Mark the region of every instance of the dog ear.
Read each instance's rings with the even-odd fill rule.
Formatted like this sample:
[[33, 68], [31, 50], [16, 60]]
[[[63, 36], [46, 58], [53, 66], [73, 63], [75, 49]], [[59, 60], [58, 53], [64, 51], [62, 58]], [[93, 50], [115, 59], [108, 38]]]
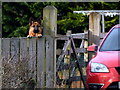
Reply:
[[41, 18], [40, 16], [37, 20], [38, 23], [41, 24]]
[[31, 16], [29, 19], [29, 25], [31, 25], [34, 21], [34, 20]]

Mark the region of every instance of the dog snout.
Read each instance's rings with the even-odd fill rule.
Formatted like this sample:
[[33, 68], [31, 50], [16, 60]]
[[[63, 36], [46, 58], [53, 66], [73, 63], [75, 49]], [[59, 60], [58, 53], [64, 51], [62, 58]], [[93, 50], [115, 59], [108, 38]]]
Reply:
[[36, 33], [38, 33], [39, 32], [38, 27], [34, 27], [34, 28], [33, 32]]
[[38, 27], [36, 26], [35, 25], [34, 30], [38, 30]]

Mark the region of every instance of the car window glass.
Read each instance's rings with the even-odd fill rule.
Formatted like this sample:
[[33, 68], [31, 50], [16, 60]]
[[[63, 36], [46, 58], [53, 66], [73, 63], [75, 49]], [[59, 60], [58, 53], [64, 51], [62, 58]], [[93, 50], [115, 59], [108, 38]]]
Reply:
[[100, 51], [119, 51], [120, 49], [120, 28], [114, 28], [108, 36], [104, 42], [100, 49]]

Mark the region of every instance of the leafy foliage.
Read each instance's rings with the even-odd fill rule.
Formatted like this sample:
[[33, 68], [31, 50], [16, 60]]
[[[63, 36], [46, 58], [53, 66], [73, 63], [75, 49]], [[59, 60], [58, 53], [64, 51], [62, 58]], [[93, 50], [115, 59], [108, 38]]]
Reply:
[[[3, 29], [3, 37], [26, 37], [28, 33], [29, 25], [28, 25], [30, 16], [31, 17], [36, 18], [41, 17], [42, 19], [43, 12], [43, 8], [48, 5], [54, 5], [58, 10], [58, 33], [63, 34], [65, 34], [67, 30], [72, 30], [73, 33], [83, 32], [85, 29], [88, 30], [88, 20], [89, 20], [87, 16], [83, 16], [82, 14], [77, 14], [73, 13], [73, 11], [78, 10], [119, 10], [120, 6], [118, 2], [109, 3], [107, 2], [3, 2], [2, 5], [2, 17], [3, 23], [2, 21]], [[107, 17], [106, 16], [106, 20], [105, 25], [106, 25], [105, 29], [107, 30], [113, 25], [117, 23], [118, 23], [118, 17], [113, 18]]]

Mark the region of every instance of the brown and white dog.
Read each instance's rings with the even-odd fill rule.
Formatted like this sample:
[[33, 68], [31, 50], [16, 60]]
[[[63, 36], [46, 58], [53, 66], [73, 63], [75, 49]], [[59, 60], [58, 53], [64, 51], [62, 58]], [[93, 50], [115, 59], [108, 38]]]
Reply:
[[39, 19], [38, 18], [35, 22], [33, 18], [30, 18], [29, 21], [30, 28], [29, 29], [29, 35], [26, 37], [42, 37], [42, 33], [41, 24], [41, 20]]

